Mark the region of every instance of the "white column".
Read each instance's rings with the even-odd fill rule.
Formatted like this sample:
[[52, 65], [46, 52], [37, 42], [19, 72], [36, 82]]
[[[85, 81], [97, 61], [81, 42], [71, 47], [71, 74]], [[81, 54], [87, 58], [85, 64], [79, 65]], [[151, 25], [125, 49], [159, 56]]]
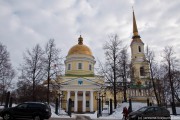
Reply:
[[94, 111], [93, 106], [94, 105], [93, 102], [93, 92], [95, 91], [90, 91], [90, 112], [93, 112]]
[[78, 91], [75, 91], [74, 106], [74, 112], [77, 112], [78, 100], [78, 93], [77, 95]]
[[68, 104], [70, 96], [70, 91], [67, 91], [67, 102], [66, 107], [66, 111], [68, 111]]
[[86, 91], [83, 91], [83, 112], [86, 112]]

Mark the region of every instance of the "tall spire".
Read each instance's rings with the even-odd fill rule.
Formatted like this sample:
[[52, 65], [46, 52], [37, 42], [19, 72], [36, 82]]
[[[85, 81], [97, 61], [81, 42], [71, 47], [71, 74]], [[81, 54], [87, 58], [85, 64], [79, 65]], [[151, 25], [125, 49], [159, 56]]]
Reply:
[[133, 38], [137, 37], [140, 38], [139, 34], [138, 36], [138, 31], [135, 17], [134, 10], [133, 11]]

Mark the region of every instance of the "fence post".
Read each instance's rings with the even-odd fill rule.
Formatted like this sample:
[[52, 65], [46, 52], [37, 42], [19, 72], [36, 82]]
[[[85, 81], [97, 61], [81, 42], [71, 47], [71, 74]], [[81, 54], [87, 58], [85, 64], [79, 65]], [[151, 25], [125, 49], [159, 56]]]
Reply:
[[55, 114], [59, 115], [58, 114], [58, 98], [56, 98], [55, 110]]
[[12, 107], [12, 103], [13, 99], [14, 98], [10, 97], [9, 107]]
[[69, 98], [68, 107], [68, 114], [71, 118], [71, 112], [72, 102], [71, 98]]
[[129, 113], [132, 112], [132, 102], [130, 98], [129, 101], [129, 106], [128, 111]]
[[8, 91], [6, 96], [5, 107], [6, 108], [8, 108], [9, 100], [10, 96], [10, 92]]
[[150, 106], [149, 99], [148, 97], [147, 100], [147, 106]]
[[99, 116], [101, 116], [101, 99], [99, 97]]
[[112, 99], [110, 99], [110, 116], [112, 113]]

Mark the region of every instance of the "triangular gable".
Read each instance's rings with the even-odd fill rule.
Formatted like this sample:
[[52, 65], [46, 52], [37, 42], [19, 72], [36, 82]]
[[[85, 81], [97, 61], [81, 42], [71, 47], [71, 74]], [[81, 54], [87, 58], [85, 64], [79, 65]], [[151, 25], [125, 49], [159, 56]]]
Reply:
[[69, 80], [66, 81], [60, 84], [64, 85], [91, 85], [102, 86], [102, 84], [96, 82], [96, 81], [89, 79], [80, 77], [78, 78], [74, 78], [70, 80]]

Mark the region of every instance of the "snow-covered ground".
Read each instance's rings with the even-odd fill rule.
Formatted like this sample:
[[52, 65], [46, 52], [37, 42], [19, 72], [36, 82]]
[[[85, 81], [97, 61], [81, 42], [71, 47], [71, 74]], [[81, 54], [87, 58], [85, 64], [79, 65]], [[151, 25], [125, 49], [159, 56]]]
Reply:
[[[176, 111], [178, 115], [174, 116], [176, 115], [171, 115], [171, 116], [171, 120], [180, 120], [180, 107], [176, 107]], [[172, 108], [168, 108], [168, 109], [170, 112], [170, 114], [172, 114]]]
[[70, 118], [65, 111], [66, 110], [60, 109], [58, 111], [59, 115], [55, 114], [55, 105], [54, 104], [50, 104], [51, 110], [51, 114], [52, 112], [51, 118]]
[[[99, 118], [108, 119], [118, 119], [123, 118], [123, 116], [122, 112], [124, 107], [128, 108], [129, 107], [129, 103], [120, 103], [122, 104], [118, 104], [117, 108], [113, 114], [109, 116], [103, 117], [103, 116]], [[142, 107], [146, 106], [148, 104], [144, 103], [133, 102], [132, 105], [132, 110], [135, 111]]]
[[[101, 119], [108, 119], [106, 120], [115, 119], [119, 119], [123, 118], [123, 114], [122, 113], [124, 107], [128, 107], [127, 108], [129, 107], [129, 103], [120, 103], [122, 104], [118, 104], [117, 108], [113, 114], [108, 116], [102, 116], [98, 118]], [[65, 111], [64, 110], [60, 110], [60, 115], [57, 115], [53, 112], [55, 112], [55, 108], [52, 106], [51, 105], [52, 115], [51, 117], [54, 118], [69, 118], [69, 117]], [[134, 102], [132, 104], [132, 110], [135, 111], [142, 107], [147, 106], [147, 104], [146, 103]], [[97, 112], [93, 113], [95, 114], [77, 114], [80, 115], [88, 116], [92, 119], [97, 119]], [[175, 115], [171, 115], [171, 120], [180, 120], [180, 115], [174, 116]], [[176, 107], [177, 113], [178, 114], [180, 114], [180, 107]], [[72, 118], [76, 118], [76, 114], [73, 114], [72, 112]], [[168, 109], [170, 112], [171, 114], [172, 112], [171, 108], [168, 108]]]
[[[121, 103], [123, 104], [118, 104], [118, 106], [114, 113], [112, 115], [108, 116], [102, 116], [98, 118], [105, 119], [119, 119], [123, 117], [122, 112], [124, 107], [127, 107], [128, 109], [129, 103]], [[52, 106], [51, 105], [52, 115], [51, 117], [54, 118], [61, 118], [65, 117], [67, 118], [70, 117], [66, 115], [68, 114], [59, 115], [56, 115], [55, 112], [55, 108]], [[133, 111], [138, 109], [142, 107], [148, 105], [144, 103], [138, 103], [134, 102], [132, 105], [132, 107]], [[97, 119], [97, 112], [93, 113], [95, 114], [77, 114], [79, 115], [83, 115], [88, 116], [92, 119]], [[76, 114], [72, 114], [72, 118], [76, 118]], [[63, 110], [61, 110], [60, 113], [65, 113], [65, 111]]]
[[[117, 108], [113, 114], [108, 116], [107, 115], [107, 114], [105, 115], [107, 116], [102, 116], [98, 118], [100, 119], [108, 119], [106, 120], [115, 119], [119, 119], [123, 118], [123, 116], [122, 112], [124, 107], [128, 107], [127, 108], [129, 107], [129, 103], [120, 103], [122, 104], [118, 104]], [[55, 113], [55, 108], [54, 104], [52, 104], [50, 105], [52, 113], [51, 119], [52, 118], [70, 118], [65, 111], [66, 110], [60, 109], [59, 112], [61, 114], [57, 115]], [[146, 103], [134, 102], [132, 104], [132, 110], [135, 111], [142, 107], [146, 106], [147, 105]], [[80, 115], [88, 116], [92, 119], [97, 119], [97, 112], [96, 112], [92, 114], [77, 114]], [[180, 120], [180, 115], [174, 116], [176, 115], [171, 115], [171, 116], [171, 120]], [[180, 114], [180, 107], [176, 107], [177, 114]], [[108, 113], [109, 110], [107, 109], [105, 110], [101, 113]], [[76, 114], [72, 113], [72, 117], [71, 115], [72, 118], [76, 118]], [[170, 113], [172, 114], [172, 109], [170, 108], [167, 109], [171, 112]], [[13, 107], [17, 105], [15, 104], [12, 105]], [[109, 107], [107, 106], [103, 106], [107, 108]], [[2, 108], [4, 107], [3, 105]], [[0, 107], [1, 109], [1, 105]]]

